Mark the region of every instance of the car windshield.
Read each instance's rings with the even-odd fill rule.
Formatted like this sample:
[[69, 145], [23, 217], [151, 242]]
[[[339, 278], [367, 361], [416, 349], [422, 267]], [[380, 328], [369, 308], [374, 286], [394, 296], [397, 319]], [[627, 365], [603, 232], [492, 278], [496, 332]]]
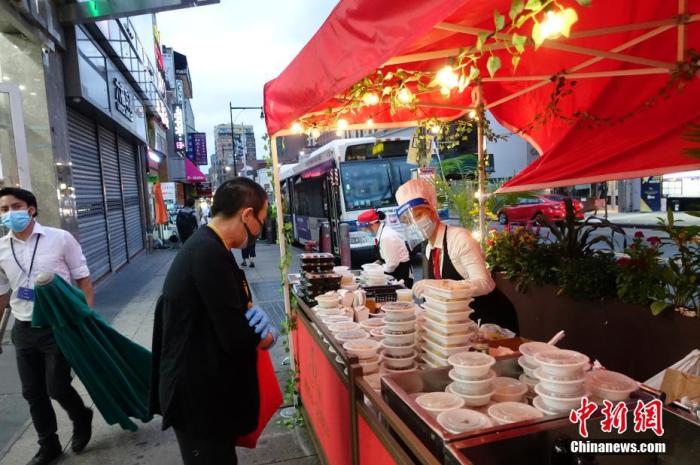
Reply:
[[561, 201], [565, 199], [567, 197], [559, 194], [547, 194], [542, 196], [543, 197], [550, 200], [555, 201]]
[[374, 161], [342, 163], [340, 168], [346, 211], [385, 207], [395, 204], [391, 182], [389, 161], [375, 160]]

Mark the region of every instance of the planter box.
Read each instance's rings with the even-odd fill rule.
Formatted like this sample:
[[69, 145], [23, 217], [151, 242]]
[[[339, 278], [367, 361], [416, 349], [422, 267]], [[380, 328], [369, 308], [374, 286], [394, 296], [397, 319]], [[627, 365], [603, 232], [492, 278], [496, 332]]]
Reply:
[[553, 286], [531, 287], [525, 295], [517, 292], [514, 284], [501, 275], [494, 275], [497, 286], [512, 302], [517, 312], [521, 337], [547, 342], [559, 330], [566, 331], [566, 337], [559, 343], [558, 347], [576, 350], [586, 354], [593, 360], [597, 359], [608, 369], [624, 373], [640, 381], [644, 381], [685, 356], [692, 350], [700, 347], [700, 319], [683, 317], [676, 312], [666, 311], [655, 317], [648, 308], [623, 303], [617, 300], [586, 302], [575, 301], [565, 296], [556, 295], [558, 288]]

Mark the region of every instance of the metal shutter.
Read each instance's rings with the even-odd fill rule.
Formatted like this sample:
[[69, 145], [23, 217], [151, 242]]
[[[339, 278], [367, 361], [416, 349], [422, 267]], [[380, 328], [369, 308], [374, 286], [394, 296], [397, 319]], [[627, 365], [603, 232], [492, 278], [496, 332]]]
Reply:
[[80, 242], [90, 270], [92, 279], [96, 280], [108, 273], [110, 268], [108, 242], [101, 173], [96, 130], [96, 126], [93, 122], [69, 108], [68, 115], [69, 140], [73, 179], [73, 186], [75, 190]]
[[104, 182], [104, 190], [106, 198], [107, 212], [107, 221], [111, 267], [114, 272], [127, 262], [127, 243], [124, 219], [124, 213], [122, 197], [122, 184], [120, 179], [119, 160], [117, 149], [117, 139], [114, 132], [99, 126], [99, 144], [102, 167], [102, 175]]
[[132, 257], [144, 248], [144, 229], [142, 217], [140, 189], [139, 190], [140, 178], [138, 170], [137, 155], [134, 145], [120, 138], [119, 141], [119, 157], [123, 194], [125, 219], [126, 221], [126, 232], [128, 253], [129, 257]]

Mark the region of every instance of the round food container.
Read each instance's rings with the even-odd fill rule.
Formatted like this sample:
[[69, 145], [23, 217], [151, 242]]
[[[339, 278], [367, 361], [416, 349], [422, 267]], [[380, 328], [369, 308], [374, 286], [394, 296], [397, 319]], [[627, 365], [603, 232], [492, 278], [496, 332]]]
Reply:
[[415, 363], [405, 368], [398, 369], [392, 368], [388, 368], [384, 362], [381, 367], [380, 372], [382, 371], [386, 374], [390, 374], [403, 373], [415, 371], [418, 369], [418, 364]]
[[369, 339], [369, 334], [365, 331], [361, 329], [356, 329], [354, 330], [336, 333], [334, 333], [336, 340], [342, 343], [360, 339]]
[[413, 293], [412, 289], [397, 289], [396, 291], [397, 297], [397, 301], [402, 302], [413, 302]]
[[394, 332], [403, 332], [414, 331], [416, 326], [416, 318], [414, 317], [410, 320], [399, 322], [391, 321], [387, 319], [389, 314], [384, 318], [385, 328], [388, 330]]
[[334, 316], [345, 315], [345, 311], [341, 308], [322, 308], [317, 311], [317, 313], [318, 317], [322, 319], [329, 316]]
[[628, 398], [630, 394], [636, 390], [638, 386], [637, 382], [623, 374], [606, 370], [594, 370], [585, 374], [585, 384], [588, 389], [594, 396], [611, 401], [622, 401]]
[[445, 411], [453, 410], [461, 408], [464, 404], [464, 400], [457, 396], [456, 395], [444, 392], [432, 392], [418, 396], [415, 400], [418, 405], [433, 415], [436, 416]]
[[359, 328], [359, 324], [354, 322], [339, 322], [328, 326], [328, 328], [332, 333], [336, 333], [349, 331], [354, 330]]
[[339, 296], [336, 294], [327, 295], [329, 294], [323, 294], [315, 297], [316, 302], [318, 303], [319, 307], [324, 308], [337, 308], [339, 304]]
[[582, 371], [574, 373], [570, 375], [562, 376], [557, 376], [546, 374], [541, 367], [534, 371], [535, 376], [544, 389], [550, 392], [558, 394], [569, 394], [574, 395], [582, 391], [585, 379]]
[[526, 356], [522, 355], [522, 356], [518, 358], [518, 364], [523, 370], [525, 374], [531, 378], [535, 378], [534, 372], [539, 367], [539, 363], [531, 363]]
[[393, 321], [404, 321], [413, 318], [415, 315], [417, 306], [412, 302], [406, 302], [398, 301], [396, 302], [387, 302], [382, 305], [382, 311], [386, 313], [385, 319]]
[[544, 417], [542, 413], [535, 408], [526, 404], [517, 402], [501, 402], [495, 404], [488, 408], [488, 415], [501, 425], [520, 422]]
[[343, 344], [343, 348], [350, 354], [362, 359], [375, 358], [377, 357], [377, 352], [380, 347], [380, 343], [370, 339], [359, 339], [346, 342]]
[[384, 366], [389, 369], [405, 369], [413, 366], [417, 353], [413, 349], [409, 355], [405, 355], [397, 356], [393, 354], [382, 351], [382, 357]]
[[489, 370], [495, 363], [494, 357], [480, 352], [462, 352], [449, 357], [448, 361], [454, 368], [458, 374], [468, 377], [476, 377], [488, 375]]
[[368, 331], [373, 330], [371, 329], [381, 328], [385, 326], [385, 323], [383, 318], [375, 318], [371, 319], [368, 319], [361, 322], [360, 323], [360, 327]]
[[384, 335], [384, 339], [388, 341], [391, 345], [409, 345], [415, 343], [415, 339], [416, 333], [415, 329], [408, 331], [397, 332], [390, 330], [386, 326], [383, 328], [382, 334]]
[[546, 407], [552, 410], [563, 411], [573, 409], [580, 407], [581, 399], [585, 394], [583, 390], [574, 395], [570, 394], [561, 394], [552, 392], [545, 389], [540, 382], [535, 388], [535, 391], [542, 399]]
[[402, 345], [394, 345], [384, 339], [381, 343], [381, 347], [384, 349], [383, 352], [388, 355], [397, 357], [410, 356], [414, 351], [416, 344]]
[[492, 381], [496, 378], [496, 373], [492, 370], [489, 371], [486, 376], [476, 379], [465, 379], [458, 374], [454, 368], [448, 374], [450, 378], [454, 381], [453, 386], [453, 391], [460, 395], [483, 395], [493, 391]]
[[557, 350], [557, 347], [547, 343], [534, 341], [524, 343], [519, 346], [519, 351], [531, 365], [538, 364], [535, 360], [535, 355], [540, 352], [555, 350]]
[[533, 399], [532, 403], [534, 407], [545, 415], [559, 415], [563, 413], [569, 412], [569, 410], [561, 411], [549, 408], [544, 402], [542, 397], [537, 396]]
[[492, 383], [495, 391], [491, 399], [495, 402], [521, 402], [528, 389], [527, 385], [516, 379], [508, 377], [495, 377]]
[[372, 339], [376, 340], [381, 341], [384, 339], [383, 326], [382, 327], [371, 329], [370, 332]]
[[564, 376], [573, 375], [585, 367], [589, 363], [589, 358], [585, 355], [575, 351], [557, 349], [550, 351], [540, 352], [535, 355], [536, 362], [540, 364], [544, 373], [548, 375], [559, 376]]
[[439, 414], [437, 418], [438, 423], [447, 431], [454, 434], [459, 434], [467, 432], [491, 427], [492, 423], [489, 417], [477, 411], [469, 409], [456, 409], [454, 410], [444, 411]]
[[335, 315], [333, 316], [328, 316], [321, 319], [322, 323], [326, 324], [328, 327], [328, 325], [332, 325], [338, 323], [348, 322], [352, 322], [352, 318], [344, 315]]
[[518, 379], [526, 385], [527, 385], [529, 394], [533, 394], [535, 393], [534, 388], [539, 382], [540, 381], [536, 378], [532, 378], [526, 374], [524, 373], [520, 375]]
[[370, 359], [359, 359], [359, 363], [361, 366], [363, 371], [363, 375], [368, 375], [376, 373], [379, 371], [380, 363], [380, 357], [374, 357]]
[[465, 405], [472, 407], [479, 407], [487, 405], [491, 401], [491, 397], [493, 393], [492, 389], [487, 392], [482, 394], [470, 395], [461, 394], [455, 390], [454, 382], [447, 386], [446, 392], [458, 396], [463, 400]]

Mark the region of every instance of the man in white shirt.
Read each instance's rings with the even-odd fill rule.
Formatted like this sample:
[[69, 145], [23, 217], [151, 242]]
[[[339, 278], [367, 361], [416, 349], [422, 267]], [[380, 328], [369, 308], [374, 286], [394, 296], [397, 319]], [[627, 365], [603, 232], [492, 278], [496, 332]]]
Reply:
[[16, 321], [12, 330], [12, 341], [16, 349], [17, 362], [23, 396], [29, 404], [31, 417], [38, 434], [40, 450], [27, 465], [48, 465], [63, 453], [57, 433], [56, 417], [50, 399], [55, 399], [67, 412], [73, 423], [72, 449], [76, 452], [82, 451], [90, 440], [93, 411], [86, 407], [81, 398], [71, 384], [71, 368], [58, 348], [51, 328], [31, 327], [34, 301], [34, 281], [41, 272], [51, 272], [59, 275], [68, 282], [74, 281], [85, 294], [89, 305], [93, 304], [94, 295], [86, 260], [78, 243], [71, 234], [63, 230], [42, 226], [36, 220], [38, 209], [36, 198], [31, 192], [18, 188], [8, 187], [0, 190], [0, 211], [3, 226], [10, 231], [0, 239], [0, 309], [5, 310], [9, 305]]
[[410, 257], [408, 249], [403, 237], [397, 232], [385, 223], [386, 217], [383, 212], [371, 209], [364, 212], [358, 216], [358, 223], [370, 231], [375, 234], [375, 247], [382, 263], [385, 273], [391, 275], [398, 280], [403, 280], [405, 285], [410, 289], [413, 284], [413, 276], [410, 261]]

